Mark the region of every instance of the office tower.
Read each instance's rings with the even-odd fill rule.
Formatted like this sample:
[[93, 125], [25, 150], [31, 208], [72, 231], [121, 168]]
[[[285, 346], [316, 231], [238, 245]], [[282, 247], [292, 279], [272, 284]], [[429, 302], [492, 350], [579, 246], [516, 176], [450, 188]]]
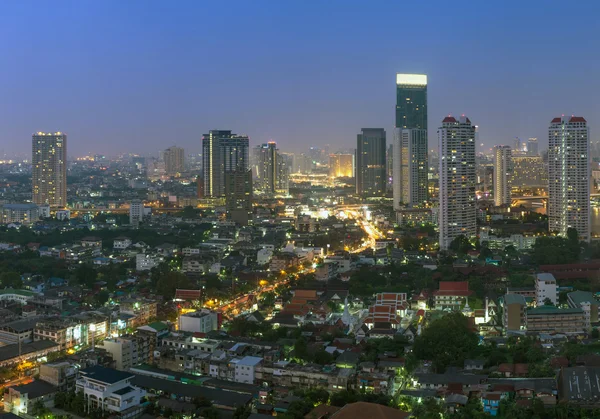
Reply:
[[247, 171], [249, 168], [249, 140], [247, 136], [238, 136], [230, 131], [216, 130], [212, 130], [207, 134], [203, 135], [202, 141], [203, 155], [203, 166], [204, 192], [206, 196], [213, 197], [221, 197], [225, 195], [225, 178], [228, 172], [235, 171]]
[[393, 193], [394, 209], [398, 210], [403, 206], [413, 207], [424, 203], [428, 197], [428, 147], [427, 114], [427, 76], [416, 74], [396, 74], [396, 127], [395, 131], [392, 161], [393, 169]]
[[529, 138], [527, 144], [527, 154], [531, 156], [537, 156], [539, 155], [539, 151], [538, 142], [537, 138]]
[[163, 151], [163, 157], [165, 169], [165, 173], [168, 175], [174, 175], [180, 173], [184, 171], [184, 148], [173, 146]]
[[444, 250], [449, 248], [450, 244], [456, 237], [463, 235], [470, 239], [476, 236], [475, 167], [475, 128], [469, 119], [463, 115], [459, 119], [449, 116], [442, 121], [442, 125], [438, 130], [438, 137], [440, 158], [439, 163], [439, 247]]
[[381, 197], [385, 195], [386, 187], [385, 177], [386, 173], [386, 133], [384, 129], [380, 128], [363, 128], [357, 136], [356, 165], [356, 193], [361, 196], [368, 197]]
[[427, 76], [419, 74], [396, 74], [396, 95], [397, 99], [396, 108], [396, 128], [406, 128], [427, 129]]
[[393, 187], [394, 209], [399, 210], [404, 206], [413, 207], [423, 204], [428, 199], [428, 181], [427, 130], [423, 129], [404, 129], [396, 128], [394, 143], [394, 149], [396, 153], [393, 159], [394, 170], [393, 179]]
[[51, 133], [38, 132], [32, 135], [32, 199], [35, 204], [42, 205], [47, 204], [54, 208], [67, 206], [67, 182], [66, 177], [67, 165], [67, 135], [61, 132]]
[[354, 154], [330, 154], [329, 159], [329, 177], [333, 179], [341, 177], [354, 177]]
[[565, 237], [569, 228], [575, 228], [581, 240], [589, 241], [590, 237], [590, 173], [589, 150], [589, 132], [586, 120], [582, 117], [564, 116], [552, 119], [549, 129], [548, 172], [549, 183], [548, 190], [548, 208], [549, 228], [550, 232], [557, 232]]
[[394, 142], [388, 146], [386, 153], [386, 183], [389, 189], [390, 186], [394, 187], [393, 186], [393, 156]]
[[494, 202], [496, 206], [502, 206], [506, 205], [510, 206], [511, 202], [512, 161], [512, 155], [510, 146], [501, 145], [494, 147]]
[[277, 157], [277, 173], [276, 194], [285, 196], [289, 195], [289, 178], [290, 170], [292, 166], [293, 162], [293, 154], [287, 153], [282, 153], [278, 152]]
[[548, 187], [548, 180], [547, 171], [542, 157], [538, 155], [536, 156], [512, 156], [513, 166], [513, 172], [511, 184], [512, 188], [537, 187]]

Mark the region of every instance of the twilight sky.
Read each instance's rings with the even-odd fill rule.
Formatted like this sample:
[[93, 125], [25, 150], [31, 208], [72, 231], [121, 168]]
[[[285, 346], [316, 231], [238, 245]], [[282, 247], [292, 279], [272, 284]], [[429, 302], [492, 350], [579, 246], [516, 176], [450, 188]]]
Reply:
[[210, 129], [229, 129], [250, 135], [251, 145], [274, 139], [283, 151], [303, 151], [310, 146], [330, 144], [332, 149], [355, 147], [355, 138], [361, 127], [385, 127], [390, 143], [394, 121], [395, 72], [421, 72], [429, 75], [429, 112], [430, 148], [437, 147], [435, 131], [444, 115], [466, 113], [480, 128], [480, 139], [488, 148], [496, 144], [512, 144], [514, 137], [538, 136], [545, 148], [547, 127], [552, 117], [573, 113], [587, 118], [594, 142], [600, 129], [600, 35], [597, 24], [599, 2], [512, 1], [494, 2], [305, 0], [197, 1], [128, 0], [124, 1], [8, 0], [0, 2], [0, 150], [9, 153], [30, 153], [32, 131], [66, 131], [69, 136], [69, 154], [133, 152], [152, 154], [173, 144], [185, 147], [187, 152], [200, 152], [200, 136]]

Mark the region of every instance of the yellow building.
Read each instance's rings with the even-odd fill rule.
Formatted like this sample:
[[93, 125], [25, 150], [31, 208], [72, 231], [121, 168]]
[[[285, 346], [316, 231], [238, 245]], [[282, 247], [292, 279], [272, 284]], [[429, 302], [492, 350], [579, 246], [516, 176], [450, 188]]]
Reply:
[[350, 154], [329, 154], [329, 178], [348, 177], [354, 177], [354, 155]]

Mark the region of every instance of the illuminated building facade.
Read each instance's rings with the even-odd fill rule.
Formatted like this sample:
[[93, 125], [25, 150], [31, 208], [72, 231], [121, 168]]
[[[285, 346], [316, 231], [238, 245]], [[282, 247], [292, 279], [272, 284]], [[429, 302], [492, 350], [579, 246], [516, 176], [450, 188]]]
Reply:
[[552, 119], [549, 130], [548, 171], [548, 203], [549, 231], [558, 233], [565, 237], [569, 228], [575, 228], [579, 234], [581, 240], [590, 241], [590, 174], [589, 147], [589, 131], [586, 120], [582, 117], [570, 116], [563, 116]]
[[354, 177], [354, 155], [350, 154], [329, 154], [329, 177], [333, 179], [333, 178], [346, 177]]
[[448, 115], [442, 122], [442, 126], [438, 129], [439, 151], [440, 155], [439, 164], [439, 247], [444, 250], [448, 249], [451, 241], [462, 234], [470, 239], [476, 236], [476, 205], [475, 184], [476, 180], [475, 167], [475, 128], [467, 117], [463, 115], [458, 119]]
[[51, 133], [38, 132], [32, 135], [32, 199], [35, 204], [40, 205], [49, 205], [54, 208], [61, 207], [66, 207], [67, 201], [67, 181], [66, 177], [67, 151], [67, 138], [66, 134], [61, 132]]
[[204, 134], [202, 138], [204, 193], [206, 197], [220, 197], [225, 196], [225, 184], [227, 173], [234, 171], [245, 171], [249, 170], [249, 140], [247, 136], [238, 136], [230, 131], [218, 130], [211, 130], [208, 134]]
[[496, 206], [511, 205], [511, 192], [512, 170], [512, 155], [510, 146], [501, 145], [494, 147], [494, 202]]
[[511, 183], [513, 188], [518, 189], [533, 187], [546, 188], [548, 185], [548, 174], [542, 156], [521, 156], [513, 156], [512, 159], [513, 164], [512, 179]]
[[185, 163], [184, 158], [184, 148], [173, 146], [163, 151], [163, 155], [165, 171], [166, 175], [174, 175], [183, 172]]

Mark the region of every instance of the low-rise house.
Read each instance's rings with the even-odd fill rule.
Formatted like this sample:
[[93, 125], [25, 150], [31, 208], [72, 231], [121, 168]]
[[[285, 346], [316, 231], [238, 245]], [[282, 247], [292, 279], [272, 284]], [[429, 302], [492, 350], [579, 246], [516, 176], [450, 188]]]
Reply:
[[124, 250], [128, 248], [132, 245], [132, 240], [127, 237], [122, 236], [115, 238], [113, 242], [113, 249], [116, 250]]
[[486, 360], [476, 359], [468, 359], [464, 361], [464, 369], [467, 371], [480, 371], [484, 369], [485, 361]]
[[7, 395], [5, 396], [4, 407], [7, 412], [19, 413], [32, 415], [35, 405], [40, 402], [46, 407], [54, 407], [54, 396], [58, 391], [57, 387], [43, 381], [35, 380], [34, 382], [13, 387], [9, 387]]

